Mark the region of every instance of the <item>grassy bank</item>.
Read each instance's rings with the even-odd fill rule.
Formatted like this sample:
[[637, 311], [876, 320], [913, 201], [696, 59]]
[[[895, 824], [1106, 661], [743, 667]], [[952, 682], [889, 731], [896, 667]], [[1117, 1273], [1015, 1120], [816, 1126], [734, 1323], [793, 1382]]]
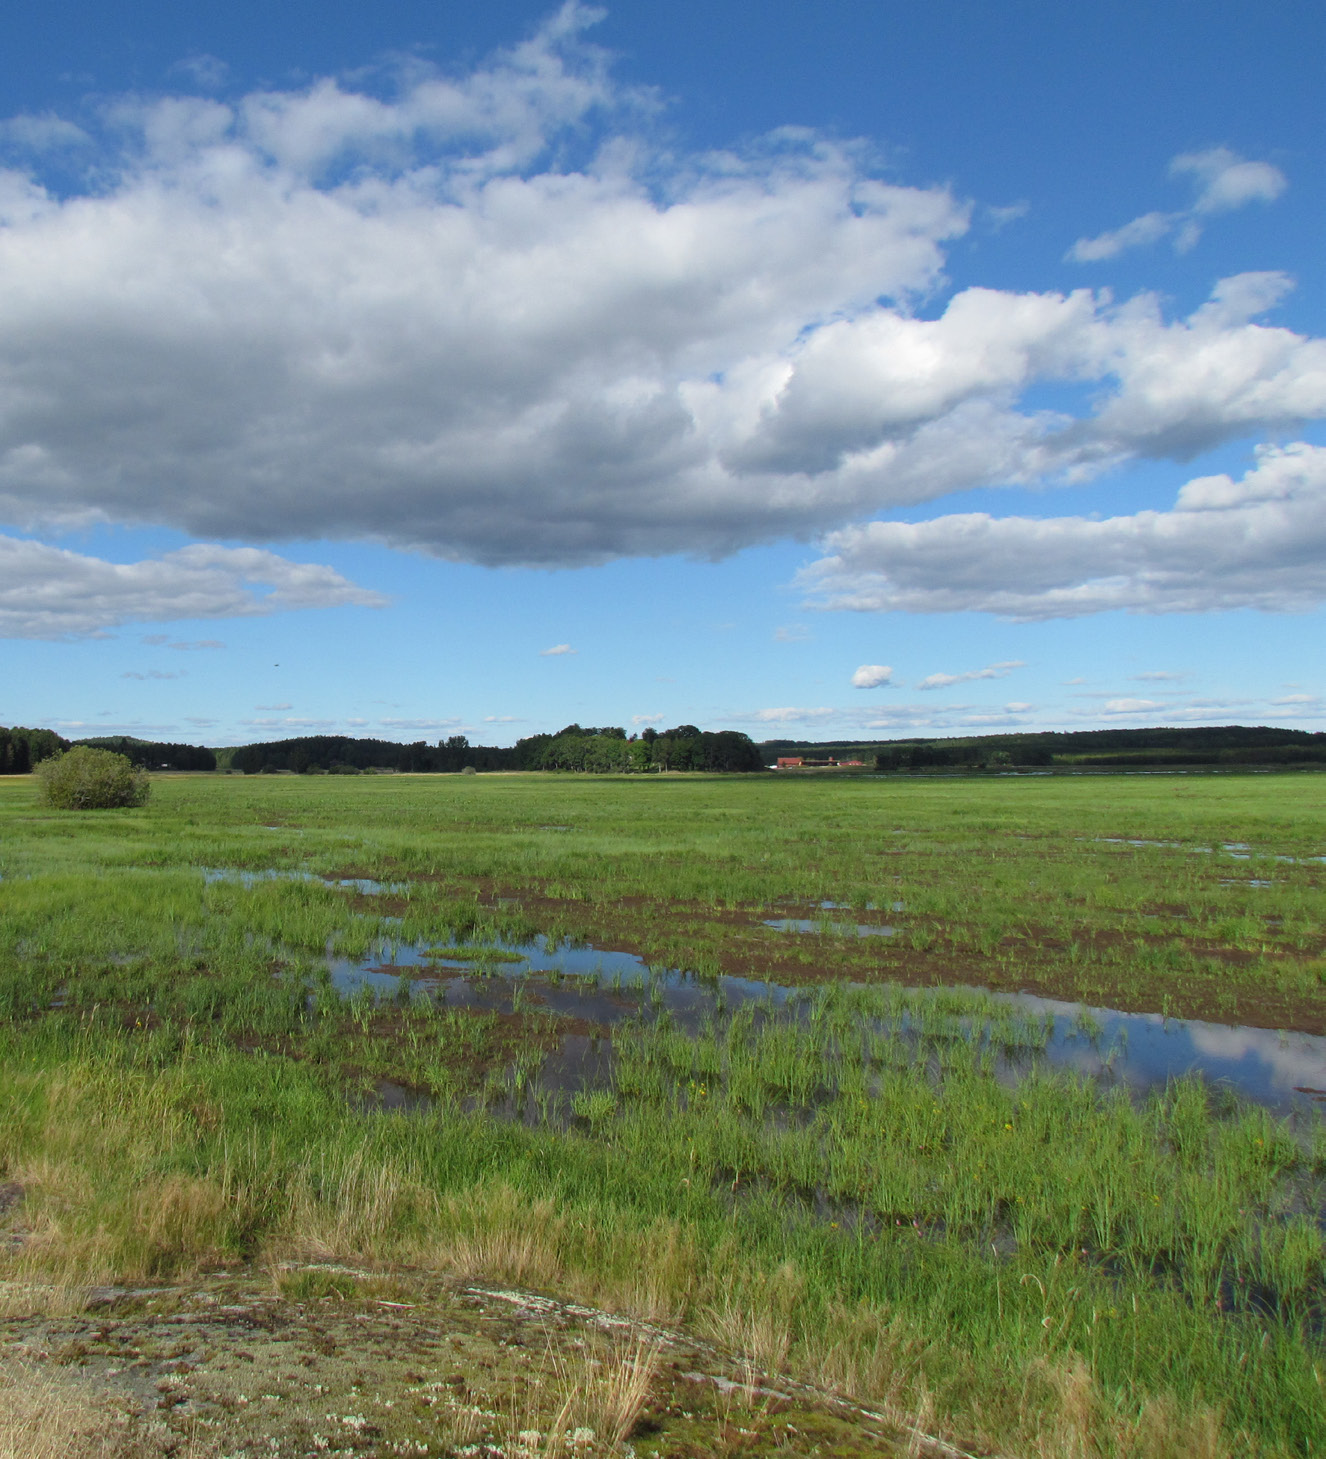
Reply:
[[[163, 1278], [216, 1265], [335, 1258], [480, 1274], [688, 1325], [759, 1363], [928, 1419], [964, 1444], [1011, 1453], [1308, 1454], [1324, 1446], [1321, 1206], [1326, 1144], [1185, 1082], [1141, 1104], [1048, 1074], [1008, 1089], [995, 1078], [992, 1050], [1036, 1046], [1037, 1023], [964, 999], [903, 999], [887, 981], [932, 982], [950, 964], [969, 982], [1132, 988], [1139, 1006], [1178, 1002], [1208, 988], [1321, 1017], [1319, 896], [1324, 809], [1314, 780], [1145, 781], [942, 784], [510, 779], [163, 780], [145, 811], [64, 817], [37, 810], [26, 787], [0, 783], [0, 1175], [24, 1193], [7, 1218], [23, 1238], [4, 1263], [11, 1281], [65, 1284]], [[381, 1002], [339, 994], [324, 973], [327, 948], [361, 957], [377, 938], [468, 939], [605, 927], [644, 953], [706, 969], [767, 964], [813, 985], [794, 1019], [743, 1008], [687, 1032], [662, 1018], [617, 1027], [610, 1072], [593, 1095], [499, 1119], [560, 1032], [556, 1015], [534, 1006], [503, 1018], [409, 994]], [[787, 938], [763, 919], [825, 900], [892, 907], [896, 939]], [[430, 1091], [432, 1102], [407, 1117], [365, 1110], [357, 1093], [386, 1075]], [[377, 880], [368, 888], [300, 879], [204, 880], [200, 867], [298, 871]], [[1252, 860], [1193, 849], [1245, 842]], [[879, 989], [842, 990], [845, 976], [879, 980]]]

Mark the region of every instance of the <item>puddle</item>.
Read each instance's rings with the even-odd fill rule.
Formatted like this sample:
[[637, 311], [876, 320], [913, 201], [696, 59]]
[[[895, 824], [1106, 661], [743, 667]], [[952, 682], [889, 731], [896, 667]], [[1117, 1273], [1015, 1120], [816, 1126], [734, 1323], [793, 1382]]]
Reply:
[[1221, 843], [1218, 847], [1189, 845], [1181, 842], [1117, 837], [1077, 837], [1077, 841], [1090, 841], [1096, 843], [1185, 850], [1193, 854], [1213, 854], [1222, 853], [1236, 860], [1251, 860], [1255, 857], [1291, 864], [1326, 863], [1326, 855], [1294, 856], [1254, 851], [1248, 843], [1235, 842]]
[[821, 919], [795, 918], [766, 919], [763, 924], [777, 930], [808, 934], [819, 934], [852, 937], [883, 936], [894, 936], [897, 929], [887, 925], [857, 924], [834, 922]]
[[408, 883], [386, 883], [367, 878], [326, 878], [302, 871], [271, 869], [256, 871], [221, 868], [202, 868], [204, 883], [233, 883], [249, 888], [266, 881], [288, 880], [318, 883], [331, 887], [352, 889], [363, 894], [404, 894], [408, 889]]
[[[1091, 1007], [1027, 994], [990, 993], [977, 988], [901, 990], [891, 985], [850, 984], [838, 989], [863, 999], [862, 1018], [878, 1029], [893, 1028], [908, 1038], [968, 1038], [991, 1053], [993, 1072], [1005, 1083], [1016, 1083], [1037, 1068], [1065, 1069], [1108, 1087], [1123, 1087], [1138, 1097], [1192, 1073], [1218, 1088], [1227, 1088], [1280, 1114], [1326, 1112], [1326, 1037]], [[381, 997], [423, 994], [451, 1006], [502, 1012], [537, 1010], [610, 1029], [629, 1020], [652, 1022], [665, 1014], [679, 1030], [691, 1034], [749, 1004], [765, 1019], [811, 1019], [836, 989], [800, 989], [726, 975], [706, 978], [674, 969], [651, 968], [635, 955], [539, 937], [525, 943], [497, 942], [488, 947], [384, 943], [366, 960], [328, 959], [333, 983], [346, 994], [367, 985]], [[550, 1056], [538, 1081], [545, 1088], [574, 1091], [603, 1084], [612, 1056], [598, 1041], [577, 1035], [563, 1039], [561, 1051]], [[952, 1007], [953, 993], [969, 996], [972, 1005]]]
[[[822, 910], [853, 910], [853, 904], [834, 901], [822, 901], [818, 904]], [[889, 903], [889, 910], [898, 913], [905, 911], [905, 902], [898, 900]], [[877, 911], [882, 910], [880, 904], [873, 902], [866, 902], [861, 909], [867, 911]]]

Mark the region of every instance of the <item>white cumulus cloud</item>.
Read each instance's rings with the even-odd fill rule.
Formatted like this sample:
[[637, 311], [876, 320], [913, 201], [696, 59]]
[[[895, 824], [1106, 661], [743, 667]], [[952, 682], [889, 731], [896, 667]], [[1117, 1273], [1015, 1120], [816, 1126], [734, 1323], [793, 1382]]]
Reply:
[[1102, 708], [1107, 715], [1127, 715], [1158, 710], [1167, 707], [1162, 703], [1157, 701], [1130, 697], [1108, 699]]
[[762, 709], [736, 717], [762, 724], [793, 723], [813, 723], [835, 717], [839, 712], [831, 707], [778, 707]]
[[1255, 465], [1238, 481], [1225, 474], [1193, 479], [1183, 487], [1173, 508], [1099, 520], [1070, 516], [1043, 519], [970, 513], [944, 516], [919, 524], [876, 522], [833, 533], [826, 542], [829, 555], [803, 570], [799, 580], [821, 606], [872, 611], [952, 612], [981, 611], [1016, 620], [1071, 617], [1111, 610], [1151, 613], [1218, 611], [1237, 608], [1300, 612], [1326, 601], [1326, 448], [1298, 443], [1280, 448], [1261, 448]]
[[1287, 180], [1279, 169], [1267, 162], [1245, 160], [1226, 147], [1218, 146], [1196, 153], [1184, 154], [1174, 158], [1170, 166], [1171, 175], [1188, 175], [1198, 182], [1199, 192], [1193, 204], [1193, 212], [1207, 215], [1238, 209], [1253, 201], [1272, 202], [1287, 188]]
[[[688, 152], [654, 136], [655, 98], [615, 82], [606, 56], [583, 36], [597, 12], [568, 4], [528, 41], [452, 77], [413, 61], [394, 74], [249, 93], [227, 102], [191, 95], [113, 100], [82, 121], [89, 144], [63, 152], [59, 186], [28, 153], [0, 174], [0, 519], [33, 531], [92, 521], [158, 524], [202, 537], [264, 542], [316, 537], [371, 540], [479, 563], [571, 565], [680, 551], [713, 558], [757, 542], [816, 533], [962, 488], [1087, 476], [1137, 456], [1186, 457], [1225, 438], [1326, 415], [1326, 344], [1253, 321], [1289, 287], [1280, 275], [1243, 275], [1188, 320], [1168, 320], [1156, 298], [963, 289], [932, 319], [919, 306], [942, 287], [946, 246], [967, 229], [972, 207], [942, 186], [899, 186], [871, 174], [867, 149], [792, 127], [725, 151]], [[1254, 164], [1193, 154], [1202, 216], [1271, 186]], [[1025, 393], [1052, 382], [1094, 386], [1079, 415], [1021, 406]], [[69, 190], [67, 158], [87, 158], [86, 186]]]
[[939, 672], [929, 675], [917, 684], [918, 690], [934, 690], [972, 681], [1004, 678], [1015, 669], [1026, 666], [1023, 661], [1004, 661], [976, 670], [971, 670], [954, 674]]
[[875, 665], [861, 665], [852, 675], [851, 682], [855, 687], [866, 689], [888, 684], [892, 678], [893, 670], [891, 666]]
[[[328, 566], [292, 562], [269, 551], [196, 544], [147, 561], [119, 564], [22, 539], [0, 536], [0, 637], [50, 639], [96, 635], [120, 624], [176, 619], [245, 617], [298, 609], [349, 605], [383, 606], [384, 598], [356, 585]], [[168, 644], [178, 650], [222, 648], [214, 639]], [[150, 635], [148, 641], [157, 642], [167, 635]]]
[[1224, 145], [1198, 152], [1180, 155], [1171, 160], [1170, 175], [1191, 178], [1197, 187], [1191, 208], [1170, 213], [1150, 212], [1095, 237], [1076, 240], [1066, 257], [1075, 262], [1092, 262], [1112, 258], [1125, 251], [1172, 235], [1176, 251], [1185, 252], [1199, 240], [1203, 219], [1257, 202], [1272, 202], [1288, 187], [1284, 174], [1269, 162], [1245, 160]]
[[553, 657], [572, 655], [576, 654], [578, 651], [565, 642], [540, 651], [540, 656]]

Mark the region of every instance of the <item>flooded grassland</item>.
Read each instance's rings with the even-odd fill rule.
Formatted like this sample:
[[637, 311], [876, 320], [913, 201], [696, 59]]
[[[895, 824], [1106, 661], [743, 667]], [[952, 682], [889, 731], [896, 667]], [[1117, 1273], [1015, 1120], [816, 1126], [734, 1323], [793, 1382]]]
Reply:
[[[1308, 1454], [1324, 1447], [1326, 1112], [1326, 780], [1313, 776], [908, 781], [497, 777], [166, 778], [145, 810], [75, 815], [38, 809], [25, 781], [0, 782], [0, 1193], [4, 1291], [14, 1314], [94, 1288], [350, 1262], [380, 1275], [506, 1284], [681, 1332], [744, 1370], [769, 1422], [795, 1386], [887, 1416], [903, 1449], [922, 1433], [967, 1453]], [[637, 1416], [619, 1432], [543, 1417], [466, 1435], [420, 1421], [408, 1453], [734, 1453], [758, 1427], [717, 1418], [661, 1425], [673, 1379], [645, 1376]], [[836, 1452], [849, 1441], [838, 1417], [802, 1444], [791, 1419], [777, 1433], [782, 1452]], [[343, 1432], [344, 1453], [386, 1453], [381, 1436]], [[326, 1452], [291, 1432], [272, 1453]]]

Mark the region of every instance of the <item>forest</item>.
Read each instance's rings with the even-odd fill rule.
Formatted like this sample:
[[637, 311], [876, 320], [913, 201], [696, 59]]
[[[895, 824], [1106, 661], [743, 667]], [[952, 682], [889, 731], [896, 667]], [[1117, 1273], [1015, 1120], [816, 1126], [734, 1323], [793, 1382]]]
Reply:
[[28, 774], [35, 764], [70, 747], [68, 742], [51, 730], [16, 726], [10, 728], [0, 727], [0, 774]]
[[539, 770], [603, 773], [646, 773], [669, 769], [732, 772], [763, 770], [762, 751], [745, 735], [735, 731], [703, 732], [689, 724], [659, 733], [650, 728], [629, 738], [622, 727], [584, 727], [573, 723], [555, 734], [540, 734], [521, 739], [511, 748], [474, 746], [462, 735], [453, 735], [435, 745], [338, 736], [309, 736], [246, 746], [222, 754], [222, 767], [250, 774], [280, 772], [346, 774], [388, 771], [419, 773], [455, 773], [464, 771]]
[[771, 763], [775, 756], [802, 753], [872, 756], [881, 772], [1045, 767], [1095, 769], [1155, 767], [1286, 766], [1326, 763], [1326, 734], [1278, 727], [1233, 725], [1104, 729], [1066, 732], [1013, 733], [963, 737], [915, 737], [889, 741], [817, 743], [785, 740], [765, 743], [762, 747]]

